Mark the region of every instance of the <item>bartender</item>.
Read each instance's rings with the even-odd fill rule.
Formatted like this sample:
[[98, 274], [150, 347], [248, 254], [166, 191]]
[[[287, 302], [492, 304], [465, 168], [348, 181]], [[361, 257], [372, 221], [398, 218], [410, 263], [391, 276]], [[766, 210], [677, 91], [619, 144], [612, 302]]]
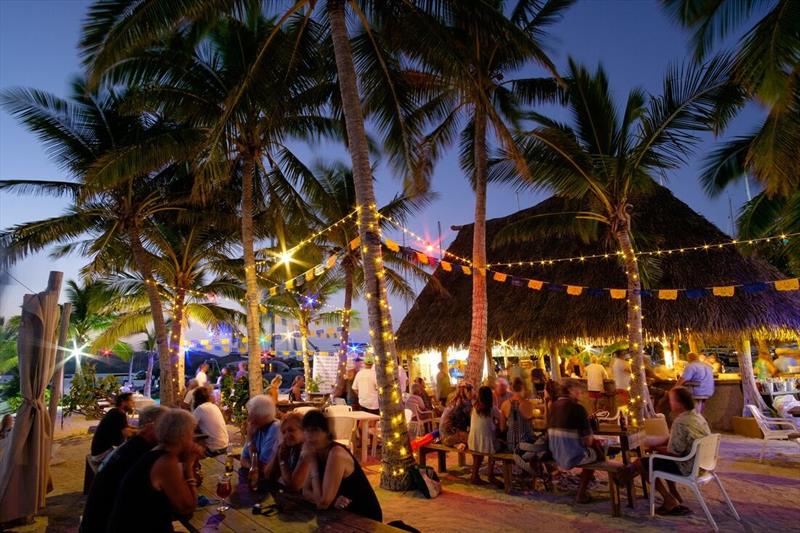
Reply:
[[787, 349], [783, 348], [776, 349], [777, 358], [773, 362], [774, 367], [782, 374], [788, 374], [797, 372], [798, 368], [798, 362], [794, 353]]

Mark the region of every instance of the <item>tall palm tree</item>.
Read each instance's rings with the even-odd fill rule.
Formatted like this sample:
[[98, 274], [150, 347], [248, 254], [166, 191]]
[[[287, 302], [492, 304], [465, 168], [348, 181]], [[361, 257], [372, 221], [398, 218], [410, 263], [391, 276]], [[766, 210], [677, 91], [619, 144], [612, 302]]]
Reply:
[[[82, 79], [73, 82], [71, 98], [64, 100], [45, 92], [29, 89], [13, 89], [4, 91], [0, 97], [3, 106], [40, 138], [55, 161], [65, 168], [75, 181], [8, 180], [0, 182], [0, 189], [24, 193], [69, 196], [73, 201], [65, 214], [45, 220], [17, 225], [0, 233], [0, 247], [6, 250], [5, 260], [10, 262], [52, 245], [60, 245], [55, 254], [61, 254], [76, 250], [100, 265], [120, 250], [111, 250], [117, 236], [125, 239], [135, 261], [138, 272], [147, 282], [147, 291], [157, 340], [162, 383], [162, 401], [169, 406], [176, 400], [170, 382], [167, 336], [162, 307], [152, 276], [152, 269], [142, 241], [142, 232], [153, 215], [166, 211], [176, 210], [183, 191], [172, 169], [163, 167], [158, 173], [144, 170], [145, 163], [120, 186], [103, 189], [85, 186], [85, 179], [103, 157], [111, 151], [143, 145], [172, 146], [169, 152], [178, 153], [187, 142], [173, 126], [157, 120], [142, 121], [139, 116], [123, 113], [124, 93], [104, 85], [93, 93], [88, 92]], [[91, 238], [79, 241], [85, 234]]]
[[555, 66], [542, 48], [546, 28], [558, 21], [573, 0], [553, 0], [542, 2], [493, 0], [489, 2], [456, 2], [442, 15], [418, 16], [422, 31], [410, 33], [404, 30], [398, 45], [420, 68], [408, 73], [413, 82], [424, 93], [424, 101], [411, 121], [431, 125], [430, 131], [420, 143], [419, 157], [428, 172], [438, 156], [458, 138], [461, 165], [475, 192], [474, 225], [472, 255], [472, 323], [466, 377], [476, 383], [480, 382], [487, 351], [486, 240], [485, 233], [488, 169], [492, 138], [518, 162], [518, 174], [530, 180], [531, 175], [518, 149], [512, 132], [519, 128], [525, 107], [547, 100], [554, 100], [558, 92], [555, 78], [526, 78], [521, 70], [535, 64], [542, 66], [553, 76], [557, 76]]
[[768, 196], [778, 195], [789, 196], [800, 187], [800, 162], [797, 157], [797, 147], [800, 143], [800, 3], [792, 0], [740, 1], [726, 0], [661, 0], [664, 6], [680, 24], [694, 31], [693, 42], [696, 59], [703, 60], [718, 43], [743, 26], [749, 26], [735, 46], [732, 78], [743, 88], [747, 95], [768, 108], [768, 114], [763, 123], [751, 133], [726, 142], [709, 156], [701, 179], [710, 193], [717, 194], [729, 183], [744, 176], [738, 169], [743, 169], [754, 176], [763, 186]]
[[[570, 59], [567, 86], [567, 108], [572, 118], [567, 124], [536, 114], [532, 115], [539, 126], [522, 134], [519, 140], [536, 179], [530, 186], [550, 190], [572, 201], [575, 211], [567, 213], [553, 213], [550, 222], [527, 219], [508, 229], [505, 238], [531, 237], [531, 231], [555, 228], [553, 222], [563, 221], [575, 230], [586, 230], [587, 224], [605, 230], [618, 247], [627, 277], [629, 345], [633, 358], [632, 413], [639, 425], [652, 410], [645, 379], [641, 301], [641, 273], [636, 257], [631, 216], [636, 210], [635, 199], [652, 189], [656, 177], [681, 165], [699, 139], [698, 132], [711, 128], [715, 121], [725, 119], [715, 115], [715, 102], [729, 94], [729, 66], [725, 60], [713, 60], [705, 67], [673, 68], [665, 77], [661, 95], [648, 97], [639, 89], [631, 90], [621, 111], [614, 100], [605, 73], [601, 67], [593, 74]], [[516, 173], [515, 162], [508, 161], [495, 168], [500, 180]]]
[[21, 316], [14, 316], [9, 318], [4, 317], [0, 317], [0, 373], [5, 373], [18, 365], [17, 340], [21, 320]]
[[[369, 27], [369, 16], [376, 16], [399, 22], [397, 15], [412, 9], [412, 4], [403, 1], [357, 2], [353, 0], [328, 0], [324, 8], [317, 9], [316, 0], [300, 0], [278, 7], [275, 25], [262, 41], [255, 44], [255, 60], [247, 74], [227, 96], [227, 105], [212, 136], [216, 140], [227, 127], [234, 111], [253, 89], [268, 53], [283, 25], [297, 15], [300, 28], [317, 28], [313, 23], [318, 18], [324, 30], [329, 30], [339, 95], [331, 104], [344, 115], [347, 139], [354, 175], [356, 199], [361, 208], [358, 220], [370, 328], [373, 333], [372, 343], [377, 360], [377, 380], [381, 390], [380, 403], [384, 422], [382, 426], [384, 442], [395, 444], [384, 447], [381, 486], [398, 491], [410, 485], [408, 470], [413, 461], [410, 451], [399, 395], [397, 359], [384, 279], [378, 220], [375, 211], [376, 204], [364, 118], [351, 42], [345, 16], [346, 8], [350, 7], [364, 28], [364, 42], [368, 45], [376, 43]], [[211, 20], [215, 17], [251, 5], [248, 0], [227, 0], [175, 2], [164, 3], [159, 0], [100, 0], [90, 8], [82, 43], [86, 63], [96, 81], [135, 50], [148, 45], [193, 20]], [[386, 116], [402, 117], [404, 108], [388, 75], [385, 50], [372, 54], [377, 60], [368, 64], [379, 68], [365, 73], [372, 78], [365, 86], [365, 94], [380, 93], [390, 105], [379, 106]], [[407, 137], [403, 136], [404, 141], [395, 145], [404, 160], [410, 164], [412, 158]], [[432, 9], [446, 2], [429, 2]], [[248, 296], [248, 305], [254, 307], [255, 298]], [[387, 126], [392, 120], [382, 120], [379, 125]], [[252, 295], [252, 282], [248, 281], [248, 292]]]

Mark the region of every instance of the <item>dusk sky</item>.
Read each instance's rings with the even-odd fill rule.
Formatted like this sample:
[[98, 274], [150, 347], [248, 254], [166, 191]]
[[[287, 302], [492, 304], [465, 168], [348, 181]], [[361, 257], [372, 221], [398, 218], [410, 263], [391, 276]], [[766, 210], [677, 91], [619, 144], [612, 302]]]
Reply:
[[[593, 68], [600, 62], [604, 65], [618, 100], [623, 101], [629, 89], [639, 86], [652, 93], [660, 93], [660, 84], [669, 64], [689, 59], [688, 36], [667, 17], [655, 0], [625, 1], [584, 0], [568, 11], [563, 21], [551, 29], [549, 42], [553, 57], [561, 68], [565, 66], [568, 55]], [[0, 88], [23, 86], [41, 89], [66, 97], [69, 79], [80, 71], [76, 44], [88, 0], [1, 0], [0, 5]], [[457, 165], [454, 149], [436, 169], [433, 185], [440, 198], [408, 225], [416, 233], [435, 235], [437, 221], [441, 221], [446, 244], [454, 237], [450, 225], [471, 222], [473, 215], [473, 194]], [[49, 160], [38, 141], [3, 110], [0, 114], [0, 179], [66, 179], [65, 173]], [[726, 232], [730, 232], [729, 197], [736, 212], [746, 198], [743, 183], [731, 188], [718, 198], [708, 199], [695, 177], [702, 157], [715, 142], [710, 137], [687, 166], [669, 176], [667, 184], [677, 196]], [[66, 202], [58, 199], [14, 196], [0, 193], [0, 229], [19, 223], [54, 216], [64, 209]], [[53, 261], [44, 252], [18, 263], [10, 273], [21, 282], [37, 292], [45, 288], [48, 270], [62, 270], [66, 279], [75, 278], [84, 259], [75, 257]], [[488, 218], [505, 215], [541, 200], [546, 195], [518, 194], [510, 187], [489, 187]], [[0, 316], [16, 314], [27, 289], [11, 279], [2, 294]], [[761, 116], [761, 111], [754, 107], [741, 114], [725, 136], [740, 134], [754, 127]], [[379, 199], [387, 200], [399, 190], [399, 183], [384, 166], [377, 174]], [[320, 147], [304, 152], [309, 160], [344, 157], [342, 150]], [[398, 326], [407, 306], [397, 302], [394, 306], [394, 327]], [[355, 340], [365, 340], [362, 333]]]

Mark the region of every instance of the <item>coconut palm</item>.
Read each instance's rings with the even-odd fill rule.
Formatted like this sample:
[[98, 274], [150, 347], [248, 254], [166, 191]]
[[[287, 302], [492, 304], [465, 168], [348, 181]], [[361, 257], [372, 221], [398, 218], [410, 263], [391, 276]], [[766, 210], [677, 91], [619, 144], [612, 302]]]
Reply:
[[[525, 220], [510, 228], [504, 238], [518, 239], [537, 231], [555, 231], [561, 221], [588, 236], [600, 229], [617, 245], [626, 272], [629, 333], [628, 343], [633, 357], [632, 413], [640, 425], [651, 409], [645, 378], [643, 354], [640, 268], [636, 258], [631, 215], [636, 212], [635, 197], [647, 194], [658, 176], [678, 167], [699, 139], [697, 133], [726, 118], [714, 115], [716, 102], [728, 94], [729, 64], [718, 59], [701, 68], [692, 66], [672, 69], [665, 77], [661, 95], [648, 97], [639, 89], [631, 90], [621, 111], [616, 105], [602, 66], [592, 73], [570, 59], [567, 86], [567, 107], [573, 120], [564, 123], [536, 114], [531, 115], [539, 125], [524, 133], [519, 140], [536, 179], [530, 186], [550, 190], [571, 200], [575, 207], [573, 212], [553, 214], [540, 220]], [[516, 173], [514, 161], [507, 161], [495, 168], [500, 180]], [[594, 226], [594, 231], [586, 231], [588, 226]]]
[[18, 365], [17, 344], [17, 336], [19, 332], [21, 316], [14, 316], [9, 318], [0, 317], [0, 375], [7, 372]]
[[177, 205], [185, 194], [180, 182], [180, 176], [167, 166], [154, 174], [141, 168], [122, 185], [101, 190], [85, 185], [84, 179], [104, 155], [114, 150], [143, 145], [171, 145], [170, 151], [177, 154], [190, 142], [171, 125], [155, 119], [146, 121], [123, 112], [124, 94], [115, 88], [103, 86], [93, 93], [88, 92], [82, 80], [74, 80], [70, 99], [65, 100], [45, 92], [29, 89], [12, 89], [4, 91], [0, 97], [3, 106], [37, 135], [47, 148], [52, 158], [66, 170], [74, 181], [7, 180], [0, 182], [0, 189], [14, 192], [66, 196], [73, 200], [65, 214], [45, 220], [20, 224], [0, 233], [0, 247], [6, 250], [5, 260], [10, 262], [53, 245], [60, 245], [54, 253], [58, 256], [75, 250], [91, 258], [90, 269], [112, 259], [120, 250], [111, 245], [123, 238], [136, 263], [136, 269], [147, 282], [148, 294], [159, 351], [159, 362], [162, 368], [162, 402], [172, 404], [175, 399], [169, 384], [169, 357], [166, 328], [157, 289], [152, 281], [152, 269], [142, 241], [142, 232], [154, 214], [178, 209]]
[[[363, 265], [370, 328], [373, 333], [372, 343], [377, 360], [377, 380], [382, 392], [380, 402], [384, 420], [382, 427], [384, 441], [397, 444], [384, 447], [381, 486], [394, 490], [405, 489], [409, 484], [408, 469], [413, 461], [407, 439], [401, 404], [394, 399], [399, 395], [397, 365], [390, 311], [386, 298], [380, 238], [375, 232], [379, 225], [374, 208], [376, 204], [367, 138], [352, 45], [346, 21], [346, 8], [350, 8], [363, 26], [362, 45], [375, 52], [370, 54], [374, 61], [359, 61], [359, 66], [377, 67], [360, 71], [367, 79], [364, 85], [365, 102], [375, 95], [375, 107], [367, 106], [367, 110], [378, 109], [379, 125], [386, 129], [393, 122], [403, 130], [402, 119], [394, 122], [388, 117], [402, 118], [408, 102], [399, 97], [398, 86], [394, 85], [385, 50], [375, 45], [377, 41], [370, 29], [370, 16], [402, 24], [400, 15], [412, 10], [413, 3], [390, 0], [363, 3], [350, 0], [329, 0], [318, 10], [316, 0], [299, 0], [278, 7], [273, 27], [263, 40], [254, 43], [254, 60], [249, 71], [227, 95], [225, 108], [211, 137], [217, 140], [230, 125], [230, 119], [248, 94], [253, 95], [266, 57], [283, 25], [296, 16], [299, 28], [316, 29], [315, 19], [325, 31], [330, 30], [330, 46], [335, 63], [338, 96], [331, 103], [344, 116], [346, 133], [354, 174], [356, 201], [361, 208], [358, 219], [359, 233], [362, 245]], [[226, 0], [175, 2], [164, 3], [159, 0], [101, 0], [92, 5], [85, 24], [82, 45], [87, 66], [96, 81], [132, 53], [185, 26], [187, 21], [208, 20], [252, 5], [248, 0]], [[408, 136], [401, 135], [401, 142], [392, 144], [401, 158], [410, 164], [412, 159]], [[248, 280], [248, 315], [256, 316], [253, 282]], [[427, 7], [434, 9], [445, 2], [427, 2]], [[255, 329], [257, 321], [250, 319], [249, 329]], [[261, 379], [257, 375], [250, 383]], [[307, 58], [299, 54], [292, 57]]]
[[519, 174], [530, 180], [531, 175], [518, 149], [512, 132], [520, 127], [525, 107], [557, 97], [557, 83], [554, 78], [529, 78], [522, 71], [534, 64], [544, 67], [551, 76], [557, 76], [555, 67], [542, 47], [546, 28], [559, 21], [564, 11], [572, 4], [572, 0], [554, 0], [542, 2], [496, 0], [489, 2], [456, 2], [441, 16], [418, 16], [422, 31], [410, 33], [404, 30], [398, 45], [419, 67], [408, 74], [424, 95], [424, 102], [411, 119], [418, 127], [431, 126], [420, 144], [419, 157], [428, 172], [433, 163], [457, 138], [461, 165], [475, 192], [474, 225], [472, 257], [472, 319], [469, 352], [465, 376], [476, 383], [480, 382], [487, 350], [486, 244], [485, 232], [488, 168], [492, 138], [517, 161]]
[[720, 42], [743, 26], [750, 26], [735, 45], [732, 78], [745, 90], [746, 94], [768, 108], [768, 113], [763, 123], [751, 133], [726, 142], [709, 156], [701, 179], [710, 193], [717, 194], [729, 183], [744, 176], [739, 168], [756, 177], [769, 196], [778, 195], [789, 196], [800, 187], [800, 162], [796, 156], [800, 138], [800, 3], [793, 0], [770, 0], [761, 2], [706, 0], [661, 0], [665, 7], [679, 23], [694, 31], [693, 42], [696, 58], [701, 61]]

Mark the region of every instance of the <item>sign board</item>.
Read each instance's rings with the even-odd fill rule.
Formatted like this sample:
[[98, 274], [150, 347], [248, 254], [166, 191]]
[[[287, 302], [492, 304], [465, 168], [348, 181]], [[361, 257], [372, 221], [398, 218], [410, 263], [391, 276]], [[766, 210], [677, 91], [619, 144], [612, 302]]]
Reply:
[[328, 393], [335, 387], [338, 368], [338, 354], [334, 352], [330, 352], [326, 355], [322, 355], [323, 352], [315, 354], [312, 375], [313, 379], [317, 381], [319, 385], [319, 391], [323, 393]]

